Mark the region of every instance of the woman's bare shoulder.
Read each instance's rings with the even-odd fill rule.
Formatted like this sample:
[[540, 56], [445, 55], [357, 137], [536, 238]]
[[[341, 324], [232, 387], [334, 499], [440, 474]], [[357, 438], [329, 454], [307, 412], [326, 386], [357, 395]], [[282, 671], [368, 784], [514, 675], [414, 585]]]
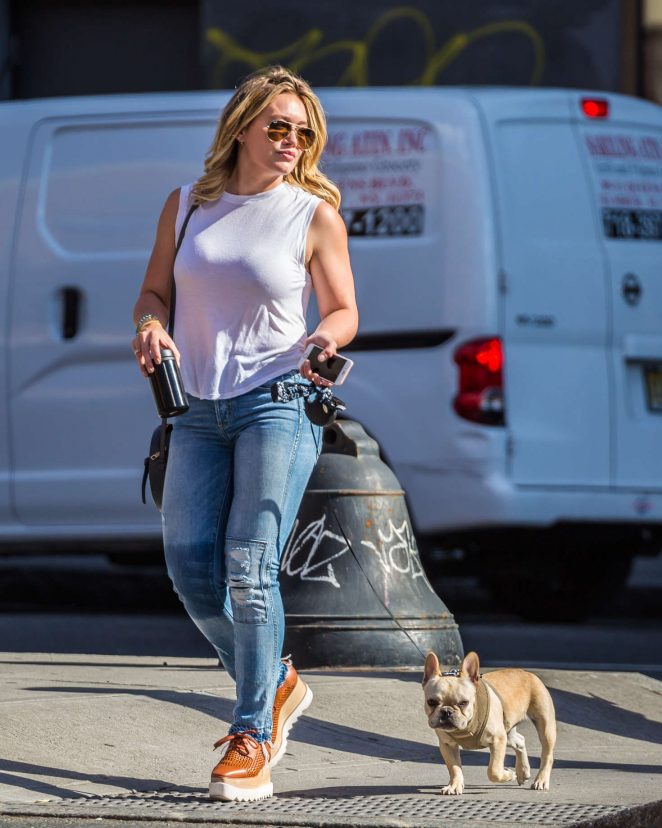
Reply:
[[339, 212], [332, 205], [325, 201], [321, 201], [316, 208], [313, 217], [311, 224], [311, 228], [316, 235], [320, 234], [346, 235], [346, 231], [344, 222]]
[[163, 212], [167, 212], [169, 214], [174, 213], [175, 217], [179, 208], [181, 188], [179, 187], [169, 193], [164, 203]]
[[159, 218], [159, 227], [167, 232], [174, 229], [179, 208], [180, 194], [180, 187], [170, 193], [166, 199]]

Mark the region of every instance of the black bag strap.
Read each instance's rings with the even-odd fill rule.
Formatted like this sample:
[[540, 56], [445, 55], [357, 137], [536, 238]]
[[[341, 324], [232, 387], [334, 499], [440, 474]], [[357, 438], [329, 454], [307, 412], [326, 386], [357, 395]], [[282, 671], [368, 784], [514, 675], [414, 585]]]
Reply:
[[[173, 271], [171, 277], [171, 291], [169, 315], [168, 328], [168, 332], [171, 338], [174, 338], [175, 309], [176, 305], [176, 287], [174, 275], [174, 261], [182, 244], [187, 226], [192, 215], [199, 205], [194, 203], [189, 209], [180, 230], [176, 245], [175, 254], [173, 261]], [[161, 429], [161, 451], [165, 452], [167, 418], [162, 418]]]
[[144, 459], [144, 468], [142, 481], [141, 488], [141, 497], [143, 505], [146, 505], [146, 485], [148, 480], [149, 470], [150, 457], [149, 456]]
[[[173, 271], [171, 281], [171, 292], [168, 327], [168, 332], [171, 338], [174, 338], [175, 309], [176, 305], [176, 288], [174, 274], [174, 258], [173, 261]], [[175, 255], [175, 260], [182, 244], [187, 226], [192, 215], [199, 205], [194, 203], [189, 209], [181, 228], [179, 234], [176, 246]]]

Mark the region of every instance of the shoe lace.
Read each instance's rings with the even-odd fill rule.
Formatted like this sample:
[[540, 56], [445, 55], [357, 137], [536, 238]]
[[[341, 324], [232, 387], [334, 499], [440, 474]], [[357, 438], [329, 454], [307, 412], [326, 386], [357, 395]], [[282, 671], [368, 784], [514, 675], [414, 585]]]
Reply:
[[258, 731], [252, 730], [232, 733], [218, 740], [214, 744], [214, 750], [226, 743], [231, 742], [227, 751], [235, 750], [242, 755], [248, 757], [251, 750], [261, 749], [268, 760], [268, 755], [266, 751], [264, 743], [259, 742], [250, 734]]

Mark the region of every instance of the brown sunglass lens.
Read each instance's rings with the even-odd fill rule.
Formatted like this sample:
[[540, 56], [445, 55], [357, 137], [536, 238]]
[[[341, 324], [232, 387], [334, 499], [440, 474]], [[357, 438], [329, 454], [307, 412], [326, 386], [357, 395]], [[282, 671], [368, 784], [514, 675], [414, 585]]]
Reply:
[[294, 129], [296, 136], [297, 145], [299, 149], [309, 149], [312, 145], [314, 140], [315, 134], [312, 129], [305, 127], [298, 127], [283, 121], [272, 121], [268, 127], [267, 132], [268, 138], [274, 142], [284, 140]]
[[305, 149], [309, 149], [312, 145], [314, 140], [315, 134], [313, 130], [309, 128], [301, 127], [297, 130], [297, 141], [300, 148]]

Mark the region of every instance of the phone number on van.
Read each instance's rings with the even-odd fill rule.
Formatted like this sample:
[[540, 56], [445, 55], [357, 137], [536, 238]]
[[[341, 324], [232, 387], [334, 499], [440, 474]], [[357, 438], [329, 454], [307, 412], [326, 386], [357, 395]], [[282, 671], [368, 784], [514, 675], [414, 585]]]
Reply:
[[354, 208], [342, 208], [341, 212], [346, 225], [349, 236], [405, 236], [422, 234], [424, 226], [424, 206], [419, 204], [411, 205], [383, 206], [362, 209]]
[[609, 208], [602, 211], [604, 231], [607, 238], [662, 240], [662, 211], [650, 210], [615, 209]]

